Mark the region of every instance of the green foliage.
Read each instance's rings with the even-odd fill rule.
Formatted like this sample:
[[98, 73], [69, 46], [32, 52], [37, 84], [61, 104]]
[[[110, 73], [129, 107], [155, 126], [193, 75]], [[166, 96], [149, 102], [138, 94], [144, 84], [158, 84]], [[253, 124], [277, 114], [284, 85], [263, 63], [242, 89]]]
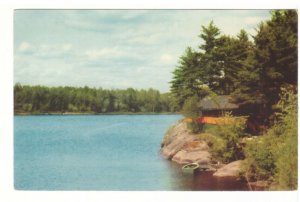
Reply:
[[202, 125], [197, 122], [194, 120], [191, 122], [187, 123], [187, 128], [191, 131], [196, 134], [197, 133], [201, 131], [202, 129]]
[[178, 108], [181, 108], [188, 97], [197, 96], [201, 99], [208, 94], [203, 88], [208, 88], [219, 95], [231, 95], [234, 102], [240, 106], [241, 111], [255, 119], [261, 124], [269, 124], [268, 118], [275, 112], [272, 108], [279, 100], [280, 88], [287, 84], [297, 85], [298, 47], [298, 30], [297, 26], [298, 20], [298, 15], [296, 10], [277, 10], [272, 12], [271, 19], [261, 23], [257, 29], [257, 34], [253, 36], [254, 41], [249, 40], [247, 33], [242, 29], [238, 35], [233, 37], [221, 34], [221, 30], [211, 22], [206, 26], [202, 26], [201, 32], [199, 36], [203, 41], [198, 50], [194, 50], [187, 48], [173, 74], [173, 78], [171, 82], [171, 90]]
[[[258, 26], [257, 33], [254, 37], [254, 46], [253, 53], [251, 53], [238, 73], [240, 79], [236, 81], [236, 85], [233, 96], [234, 96], [237, 103], [244, 105], [253, 106], [247, 111], [252, 111], [256, 116], [260, 116], [266, 119], [274, 112], [272, 108], [279, 100], [280, 88], [287, 84], [297, 85], [297, 74], [298, 58], [297, 54], [298, 50], [297, 40], [298, 36], [297, 29], [297, 22], [298, 15], [296, 10], [277, 10], [272, 12], [272, 16], [270, 20], [263, 22]], [[255, 111], [251, 110], [256, 107]]]
[[298, 172], [297, 168], [298, 160], [297, 153], [298, 149], [297, 142], [297, 96], [294, 92], [293, 88], [285, 88], [281, 94], [281, 98], [277, 105], [277, 120], [273, 126], [262, 136], [250, 142], [246, 145], [245, 152], [246, 159], [245, 168], [245, 173], [251, 180], [260, 180], [262, 179], [272, 181], [273, 185], [272, 189], [288, 190], [297, 189], [297, 176]]
[[213, 22], [212, 22], [206, 27], [202, 25], [202, 31], [199, 37], [205, 42], [199, 47], [200, 51], [195, 51], [188, 47], [182, 57], [180, 58], [179, 65], [173, 73], [173, 78], [171, 82], [171, 92], [177, 99], [177, 104], [181, 107], [183, 106], [184, 102], [188, 97], [197, 96], [201, 98], [205, 97], [208, 93], [207, 89], [211, 90], [218, 94], [224, 94], [228, 95], [234, 91], [239, 79], [238, 71], [243, 66], [247, 66], [250, 53], [252, 53], [253, 45], [248, 39], [247, 33], [242, 29], [240, 33], [236, 38], [224, 35], [220, 35], [220, 30], [215, 26]]
[[225, 42], [223, 36], [220, 37], [220, 29], [213, 24], [212, 20], [207, 27], [202, 26], [202, 31], [199, 36], [204, 42], [200, 47], [199, 45], [200, 50], [199, 52], [198, 67], [202, 70], [198, 72], [200, 73], [195, 74], [202, 83], [202, 86], [207, 86], [212, 90], [218, 93], [222, 94], [221, 85], [221, 81], [224, 73], [223, 68], [223, 61], [221, 61], [220, 54], [218, 48], [224, 45]]
[[196, 118], [200, 115], [199, 98], [195, 96], [188, 98], [185, 102], [183, 106], [182, 111], [181, 111], [184, 116], [187, 117], [192, 118]]
[[126, 112], [134, 113], [139, 112], [153, 112], [151, 113], [160, 112], [173, 112], [177, 109], [171, 106], [174, 102], [172, 96], [168, 93], [161, 94], [159, 91], [153, 89], [143, 90], [137, 90], [130, 88], [123, 90], [107, 90], [100, 88], [99, 89], [86, 87], [81, 88], [69, 87], [56, 87], [32, 86], [17, 84], [14, 87], [14, 109], [15, 113], [52, 113], [50, 112], [58, 113], [69, 112], [78, 113], [97, 113]]
[[[179, 61], [179, 66], [175, 69], [171, 83], [171, 91], [178, 108], [182, 108], [185, 115], [191, 117], [196, 117], [198, 110], [195, 103], [191, 104], [194, 96], [200, 99], [208, 95], [213, 99], [213, 94], [220, 95], [229, 95], [233, 98], [233, 102], [239, 105], [239, 113], [251, 117], [251, 120], [255, 120], [256, 124], [267, 128], [271, 125], [275, 117], [277, 121], [263, 136], [248, 142], [244, 152], [247, 157], [245, 169], [248, 176], [255, 180], [266, 179], [271, 180], [276, 184], [275, 189], [297, 189], [297, 99], [295, 95], [297, 83], [298, 61], [298, 14], [296, 10], [276, 10], [271, 12], [271, 18], [259, 24], [257, 30], [257, 34], [253, 36], [253, 43], [248, 37], [247, 33], [242, 29], [236, 37], [222, 35], [220, 29], [210, 22], [207, 26], [203, 26], [199, 36], [203, 42], [198, 51], [188, 48]], [[243, 154], [237, 144], [243, 133], [244, 121], [240, 123], [219, 125], [210, 130], [215, 137], [210, 139], [213, 155], [226, 162], [240, 158]], [[285, 87], [292, 85], [292, 90]], [[281, 89], [286, 89], [281, 93]]]
[[220, 138], [215, 135], [207, 132], [202, 132], [204, 133], [201, 133], [198, 135], [200, 140], [205, 140], [203, 141], [207, 142], [208, 146], [211, 147], [215, 144], [216, 140], [217, 142], [218, 140]]
[[275, 162], [274, 149], [272, 142], [274, 140], [272, 136], [268, 135], [266, 135], [252, 140], [248, 142], [244, 152], [245, 152], [245, 154], [246, 158], [244, 166], [245, 173], [248, 179], [251, 180], [266, 180], [271, 178], [275, 173]]
[[189, 47], [188, 47], [185, 52], [183, 56], [180, 58], [179, 63], [179, 67], [178, 65], [173, 73], [173, 80], [169, 83], [171, 83], [171, 91], [176, 103], [180, 109], [182, 107], [186, 99], [193, 96], [197, 96], [201, 98], [202, 97], [206, 95], [206, 93], [202, 88], [203, 84], [204, 84], [202, 80], [200, 80], [201, 76], [203, 72], [199, 65], [199, 54], [197, 53]]
[[297, 116], [298, 118], [297, 109], [297, 96], [294, 92], [293, 88], [284, 88], [281, 95], [281, 99], [277, 106], [280, 110], [277, 114], [279, 120], [273, 128], [275, 128], [281, 132], [277, 149], [275, 150], [276, 160], [275, 164], [276, 164], [277, 171], [275, 177], [275, 181], [277, 184], [276, 188], [286, 190], [297, 189], [297, 180], [298, 170], [297, 166], [298, 162], [298, 147]]
[[214, 158], [219, 160], [225, 162], [229, 161], [228, 157], [231, 155], [233, 155], [231, 149], [233, 148], [229, 148], [229, 150], [226, 149], [226, 141], [221, 137], [213, 133], [215, 131], [209, 131], [209, 133], [204, 133], [199, 135], [201, 139], [206, 141], [210, 147], [210, 152]]
[[207, 130], [207, 132], [214, 135], [215, 137], [210, 139], [211, 143], [211, 152], [214, 157], [226, 163], [236, 160], [241, 159], [243, 156], [242, 152], [237, 143], [239, 142], [240, 138], [244, 137], [245, 135], [244, 131], [245, 127], [246, 118], [244, 117], [234, 117], [228, 113], [226, 113], [222, 119], [219, 124], [214, 127]]
[[22, 106], [22, 110], [29, 112], [33, 111], [32, 110], [32, 104], [23, 104]]
[[200, 114], [199, 99], [197, 96], [192, 96], [194, 97], [189, 97], [185, 102], [182, 109], [181, 113], [186, 117], [192, 120], [191, 121], [187, 123], [187, 127], [193, 132], [196, 133], [200, 131], [202, 127], [196, 120], [197, 116], [198, 118]]

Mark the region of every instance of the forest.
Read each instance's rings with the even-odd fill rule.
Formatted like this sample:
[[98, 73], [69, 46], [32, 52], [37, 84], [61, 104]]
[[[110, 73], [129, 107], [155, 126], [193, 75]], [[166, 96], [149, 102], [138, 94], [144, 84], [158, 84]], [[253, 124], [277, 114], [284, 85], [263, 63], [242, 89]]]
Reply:
[[230, 95], [232, 101], [240, 106], [244, 113], [252, 116], [260, 120], [263, 124], [267, 124], [271, 115], [275, 112], [274, 108], [280, 97], [281, 88], [290, 85], [294, 86], [294, 92], [296, 92], [297, 84], [298, 51], [297, 42], [297, 13], [295, 10], [277, 11], [272, 12], [271, 20], [265, 22], [261, 22], [256, 29], [257, 33], [255, 36], [249, 36], [243, 28], [236, 36], [232, 36], [221, 34], [221, 30], [213, 24], [212, 20], [208, 26], [203, 26], [199, 37], [205, 42], [200, 45], [198, 50], [187, 47], [184, 54], [181, 57], [178, 65], [173, 73], [173, 78], [171, 82], [171, 91], [179, 110], [183, 107], [185, 101], [195, 96], [200, 100], [212, 92], [218, 95]]
[[14, 87], [14, 110], [15, 114], [34, 114], [57, 113], [96, 113], [94, 114], [103, 113], [153, 113], [172, 112], [175, 110], [170, 106], [171, 98], [169, 93], [162, 94], [157, 90], [152, 89], [144, 90], [138, 90], [131, 88], [123, 90], [116, 89], [114, 90], [109, 90], [100, 88], [80, 87], [58, 87], [34, 86], [22, 85], [17, 83]]
[[[245, 119], [230, 125], [218, 125], [207, 133], [201, 133], [201, 127], [195, 127], [196, 123], [191, 128], [195, 134], [210, 142], [212, 155], [223, 163], [229, 163], [236, 160], [244, 160], [244, 167], [241, 175], [249, 181], [263, 181], [268, 183], [269, 190], [292, 190], [297, 189], [298, 162], [297, 151], [297, 85], [298, 63], [298, 14], [296, 10], [276, 10], [271, 12], [271, 18], [257, 25], [255, 36], [249, 36], [243, 28], [236, 36], [223, 35], [221, 31], [212, 21], [206, 26], [202, 26], [201, 32], [199, 36], [203, 43], [199, 45], [197, 50], [187, 47], [173, 73], [173, 78], [170, 83], [172, 95], [177, 108], [181, 110], [186, 117], [194, 117], [201, 116], [201, 107], [198, 102], [206, 96], [229, 95], [232, 102], [238, 105], [243, 116], [256, 121], [260, 127], [259, 134], [246, 134], [245, 129]], [[231, 114], [225, 114], [228, 118], [232, 118]]]

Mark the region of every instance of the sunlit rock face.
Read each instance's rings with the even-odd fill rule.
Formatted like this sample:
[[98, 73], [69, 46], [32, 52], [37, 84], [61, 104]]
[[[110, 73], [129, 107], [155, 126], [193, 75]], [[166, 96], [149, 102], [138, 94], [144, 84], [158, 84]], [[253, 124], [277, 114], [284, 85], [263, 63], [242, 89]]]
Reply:
[[184, 164], [196, 162], [202, 164], [209, 164], [211, 160], [211, 154], [208, 152], [209, 148], [208, 144], [204, 141], [199, 139], [199, 137], [188, 130], [185, 122], [180, 121], [174, 125], [168, 130], [162, 143], [161, 153], [163, 157], [164, 157], [180, 164]]
[[185, 121], [179, 121], [168, 130], [165, 136], [161, 145], [161, 153], [164, 158], [171, 160], [179, 164], [197, 163], [203, 165], [208, 165], [210, 171], [216, 171], [212, 176], [219, 177], [239, 177], [239, 174], [241, 171], [242, 160], [232, 162], [226, 165], [222, 164], [214, 159], [213, 160], [212, 156], [209, 151], [209, 147], [206, 141], [199, 139], [199, 136], [194, 134], [188, 130]]
[[237, 160], [239, 161], [235, 161], [228, 164], [217, 170], [213, 175], [213, 176], [220, 177], [238, 177], [240, 172], [241, 172], [241, 168], [243, 160]]

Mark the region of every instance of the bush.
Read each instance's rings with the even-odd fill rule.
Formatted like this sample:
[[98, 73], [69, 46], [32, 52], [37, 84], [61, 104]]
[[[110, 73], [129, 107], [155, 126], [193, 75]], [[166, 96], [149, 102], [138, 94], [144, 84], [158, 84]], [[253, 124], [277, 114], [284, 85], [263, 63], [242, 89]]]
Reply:
[[252, 140], [248, 142], [246, 147], [244, 151], [245, 153], [246, 158], [243, 169], [245, 174], [248, 179], [253, 181], [260, 180], [267, 180], [275, 174], [275, 161], [274, 150], [272, 142], [272, 138], [270, 135], [266, 135]]
[[297, 177], [298, 173], [297, 168], [298, 155], [297, 148], [297, 95], [292, 92], [294, 91], [287, 89], [283, 89], [281, 99], [277, 105], [278, 112], [276, 114], [277, 120], [271, 128], [261, 137], [257, 138], [257, 140], [251, 142], [246, 145], [245, 152], [246, 159], [244, 167], [245, 175], [252, 180], [267, 180], [273, 183], [272, 189], [286, 190], [297, 189]]
[[188, 98], [185, 102], [182, 109], [182, 114], [186, 117], [192, 120], [191, 121], [187, 123], [188, 130], [189, 129], [194, 133], [200, 132], [202, 128], [202, 124], [198, 123], [196, 120], [200, 115], [201, 113], [198, 101], [199, 101], [199, 98], [197, 96], [193, 96], [193, 97]]
[[195, 120], [191, 121], [193, 122], [188, 122], [187, 124], [187, 128], [193, 132], [193, 133], [197, 133], [201, 131], [202, 129], [202, 124], [199, 123]]
[[240, 138], [244, 136], [244, 132], [246, 119], [243, 117], [234, 117], [229, 113], [225, 113], [218, 125], [207, 130], [210, 133], [215, 135], [215, 137], [212, 143], [211, 152], [214, 157], [226, 163], [243, 158], [243, 155], [238, 145], [238, 142]]
[[223, 158], [219, 158], [223, 156], [223, 152], [225, 149], [226, 145], [225, 141], [221, 138], [213, 134], [209, 133], [203, 133], [199, 134], [199, 140], [204, 140], [208, 145], [210, 148], [210, 152], [215, 159], [221, 160]]
[[219, 138], [212, 134], [208, 133], [202, 133], [200, 134], [199, 135], [199, 139], [204, 141], [207, 142], [208, 146], [211, 147], [215, 144], [216, 140], [217, 142]]
[[276, 169], [275, 180], [276, 186], [274, 188], [284, 190], [297, 189], [297, 181], [298, 171], [297, 167], [298, 163], [298, 148], [297, 141], [298, 143], [297, 122], [298, 117], [297, 112], [297, 95], [293, 93], [291, 89], [287, 88], [282, 91], [281, 99], [277, 106], [281, 110], [277, 115], [279, 119], [278, 123], [273, 128], [273, 130], [281, 131], [277, 145], [277, 149], [273, 152], [276, 156]]
[[196, 96], [192, 96], [194, 97], [190, 97], [185, 101], [181, 111], [184, 116], [187, 117], [192, 118], [196, 118], [200, 115], [199, 98]]

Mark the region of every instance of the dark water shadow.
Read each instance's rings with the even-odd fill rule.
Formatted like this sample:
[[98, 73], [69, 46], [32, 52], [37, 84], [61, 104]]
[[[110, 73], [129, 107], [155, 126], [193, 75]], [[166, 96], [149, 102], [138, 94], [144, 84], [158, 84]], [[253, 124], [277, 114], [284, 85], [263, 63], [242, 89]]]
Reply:
[[169, 166], [172, 180], [171, 187], [172, 190], [183, 191], [249, 191], [249, 188], [246, 182], [242, 180], [238, 180], [233, 177], [214, 177], [212, 171], [206, 172], [200, 172], [193, 174], [183, 174], [181, 168], [182, 166], [172, 162], [169, 162]]

